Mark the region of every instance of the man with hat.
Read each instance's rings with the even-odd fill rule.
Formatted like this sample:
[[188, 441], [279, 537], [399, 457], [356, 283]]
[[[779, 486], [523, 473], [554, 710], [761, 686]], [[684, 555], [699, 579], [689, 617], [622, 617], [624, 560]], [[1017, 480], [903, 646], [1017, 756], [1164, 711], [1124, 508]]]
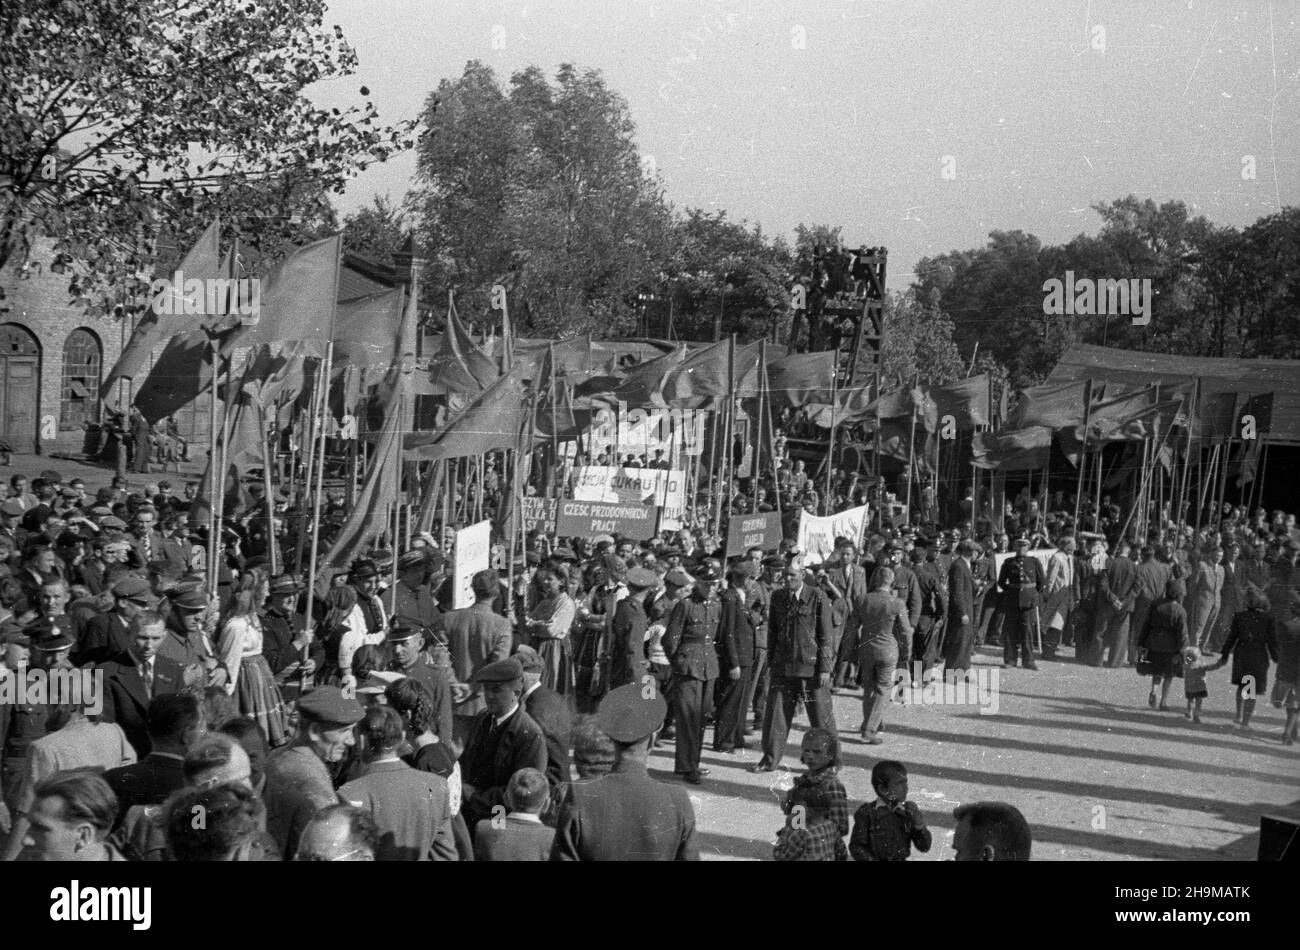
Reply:
[[664, 720], [668, 706], [660, 693], [633, 682], [612, 691], [602, 699], [597, 712], [597, 725], [614, 742], [616, 759], [612, 771], [598, 781], [574, 783], [559, 812], [551, 861], [650, 861], [699, 860], [695, 839], [695, 815], [686, 791], [659, 783], [648, 775], [647, 762], [654, 735]]
[[1045, 584], [1044, 574], [1037, 559], [1026, 556], [1030, 546], [1029, 538], [1022, 534], [1015, 540], [1015, 553], [1002, 564], [997, 583], [1003, 592], [1003, 610], [1004, 666], [1015, 667], [1018, 655], [1024, 669], [1037, 669], [1034, 659], [1034, 642], [1040, 594]]
[[151, 610], [142, 610], [131, 618], [128, 648], [97, 668], [103, 673], [103, 708], [100, 721], [117, 723], [126, 735], [140, 759], [149, 754], [151, 746], [147, 726], [149, 705], [154, 697], [180, 691], [185, 686], [183, 669], [175, 662], [159, 655], [157, 651], [167, 634], [164, 618]]
[[206, 686], [224, 683], [226, 675], [216, 656], [206, 630], [210, 602], [200, 582], [188, 579], [179, 583], [167, 601], [168, 609], [165, 619], [167, 634], [157, 648], [157, 655], [175, 662], [183, 671], [182, 678], [188, 685], [199, 684]]
[[671, 691], [676, 732], [675, 773], [691, 784], [701, 784], [708, 771], [700, 766], [705, 724], [705, 710], [711, 706], [713, 688], [719, 674], [718, 654], [715, 646], [721, 620], [722, 606], [718, 596], [721, 578], [714, 566], [704, 563], [695, 571], [693, 593], [674, 607], [667, 624], [663, 644], [673, 671]]
[[324, 647], [317, 642], [311, 629], [307, 627], [297, 609], [300, 596], [306, 588], [296, 575], [282, 574], [270, 579], [267, 606], [261, 614], [263, 633], [263, 655], [287, 702], [295, 698], [303, 681], [324, 663]]
[[763, 725], [762, 758], [752, 771], [767, 772], [780, 767], [797, 699], [803, 698], [811, 726], [836, 731], [830, 688], [830, 680], [834, 661], [830, 607], [821, 591], [806, 582], [803, 564], [797, 559], [784, 570], [785, 586], [773, 593], [770, 611], [769, 638], [769, 661], [771, 665], [771, 686]]
[[744, 738], [747, 716], [745, 702], [757, 649], [757, 625], [762, 622], [761, 606], [753, 601], [748, 584], [755, 579], [754, 562], [747, 559], [734, 562], [728, 570], [729, 587], [721, 594], [721, 614], [718, 637], [718, 648], [723, 685], [716, 705], [713, 750], [728, 754], [746, 747]]
[[296, 854], [299, 836], [316, 812], [338, 801], [328, 769], [342, 761], [355, 744], [354, 727], [364, 716], [363, 707], [354, 697], [345, 696], [337, 686], [320, 686], [302, 696], [297, 704], [298, 722], [293, 742], [272, 751], [267, 760], [262, 798], [266, 806], [266, 828], [285, 854]]
[[0, 503], [0, 533], [10, 538], [13, 542], [15, 548], [20, 547], [28, 532], [20, 526], [20, 520], [26, 510], [23, 504], [16, 498], [10, 498]]
[[13, 810], [17, 808], [19, 792], [26, 769], [27, 757], [33, 742], [45, 735], [52, 707], [45, 703], [17, 702], [19, 698], [27, 699], [36, 696], [35, 689], [19, 697], [16, 680], [32, 677], [33, 668], [27, 662], [36, 649], [31, 630], [20, 627], [17, 623], [6, 621], [0, 628], [0, 641], [4, 650], [4, 669], [0, 671], [0, 682], [14, 689], [13, 698], [0, 704], [0, 830], [8, 830]]
[[157, 601], [147, 581], [138, 575], [130, 574], [113, 583], [114, 606], [112, 610], [93, 617], [84, 627], [76, 654], [71, 658], [76, 666], [96, 665], [113, 659], [129, 649], [131, 641], [130, 629], [133, 618], [142, 612], [156, 606]]
[[434, 629], [442, 613], [431, 591], [430, 574], [434, 576], [435, 582], [440, 581], [446, 559], [439, 555], [431, 555], [418, 549], [403, 553], [397, 560], [397, 583], [384, 594], [383, 599], [390, 616], [405, 619], [408, 623], [430, 630]]
[[426, 630], [403, 618], [396, 618], [388, 631], [386, 641], [393, 653], [390, 671], [419, 682], [429, 693], [436, 716], [435, 731], [441, 741], [450, 743], [454, 737], [453, 703], [452, 689], [447, 676], [436, 666], [425, 651], [426, 639]]
[[541, 729], [546, 741], [547, 753], [546, 775], [551, 785], [555, 787], [569, 781], [569, 750], [572, 719], [569, 704], [565, 698], [542, 683], [545, 662], [537, 651], [526, 645], [519, 645], [514, 655], [522, 668], [524, 687], [523, 702], [525, 711]]
[[625, 580], [630, 594], [617, 604], [612, 624], [612, 635], [609, 649], [610, 689], [630, 683], [640, 683], [647, 670], [645, 651], [646, 634], [649, 624], [645, 606], [647, 600], [659, 587], [659, 576], [645, 567], [633, 567], [627, 573]]
[[476, 685], [475, 675], [488, 665], [509, 656], [514, 641], [510, 621], [494, 611], [493, 606], [499, 587], [499, 579], [496, 571], [488, 569], [473, 574], [471, 588], [475, 601], [470, 607], [453, 610], [441, 617], [440, 632], [450, 656], [453, 724], [453, 736], [456, 743], [463, 746], [476, 720], [486, 707], [482, 692]]
[[522, 767], [545, 771], [548, 760], [546, 741], [542, 730], [524, 709], [521, 700], [524, 688], [523, 670], [518, 658], [508, 657], [486, 664], [474, 676], [475, 683], [481, 686], [484, 708], [475, 719], [459, 762], [462, 780], [462, 810], [467, 826], [472, 832], [479, 820], [492, 817], [494, 806], [505, 805], [505, 793], [511, 777]]

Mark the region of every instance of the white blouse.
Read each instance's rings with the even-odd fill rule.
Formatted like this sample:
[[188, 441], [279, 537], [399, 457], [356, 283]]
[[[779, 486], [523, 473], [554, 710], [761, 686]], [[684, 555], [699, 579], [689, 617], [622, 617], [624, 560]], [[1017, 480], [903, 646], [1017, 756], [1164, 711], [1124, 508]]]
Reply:
[[227, 673], [227, 680], [223, 687], [228, 695], [234, 694], [242, 661], [244, 657], [262, 654], [263, 636], [260, 619], [254, 615], [232, 617], [223, 627], [218, 642], [217, 654], [220, 663]]

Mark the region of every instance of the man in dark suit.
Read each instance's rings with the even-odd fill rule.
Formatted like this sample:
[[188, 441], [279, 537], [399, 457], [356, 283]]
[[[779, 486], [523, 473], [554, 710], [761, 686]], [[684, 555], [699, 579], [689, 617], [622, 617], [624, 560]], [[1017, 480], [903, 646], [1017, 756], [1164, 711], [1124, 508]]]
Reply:
[[614, 741], [616, 758], [613, 770], [598, 781], [574, 783], [560, 810], [550, 860], [557, 861], [683, 861], [700, 859], [694, 838], [695, 818], [691, 802], [684, 789], [661, 784], [648, 776], [647, 761], [654, 735], [666, 717], [667, 705], [658, 690], [648, 691], [640, 684], [629, 684], [607, 693], [596, 712], [599, 728]]
[[136, 575], [128, 575], [113, 583], [114, 609], [91, 618], [85, 625], [71, 658], [76, 666], [90, 666], [102, 664], [118, 656], [128, 649], [131, 641], [130, 626], [134, 617], [158, 604], [147, 580]]
[[151, 744], [146, 723], [149, 707], [154, 697], [177, 692], [183, 688], [183, 671], [179, 664], [157, 654], [157, 650], [167, 634], [164, 618], [152, 611], [144, 611], [132, 618], [130, 632], [130, 646], [116, 657], [100, 665], [104, 680], [102, 721], [118, 723], [141, 760], [151, 752]]
[[1027, 556], [1030, 544], [1028, 537], [1022, 535], [1015, 541], [1015, 554], [1004, 562], [999, 573], [998, 582], [1003, 592], [1003, 613], [1004, 667], [1015, 667], [1018, 655], [1024, 669], [1037, 669], [1034, 659], [1034, 639], [1038, 617], [1039, 595], [1045, 584], [1044, 574], [1037, 560]]
[[822, 592], [806, 582], [803, 565], [797, 560], [782, 572], [786, 586], [773, 592], [770, 609], [769, 636], [769, 661], [771, 668], [771, 685], [764, 720], [762, 744], [763, 756], [752, 771], [760, 772], [773, 771], [780, 766], [797, 700], [803, 698], [811, 725], [836, 732], [830, 689], [830, 679], [833, 667], [831, 608]]
[[948, 615], [942, 650], [945, 670], [963, 671], [970, 668], [976, 616], [975, 584], [973, 566], [975, 547], [971, 540], [961, 540], [957, 546], [956, 555], [948, 570]]
[[488, 665], [508, 657], [513, 644], [513, 634], [509, 621], [495, 612], [491, 606], [500, 586], [497, 573], [491, 569], [477, 572], [470, 580], [475, 600], [472, 606], [451, 611], [440, 618], [440, 630], [450, 654], [453, 725], [454, 737], [457, 743], [464, 744], [470, 731], [485, 707], [485, 701], [476, 683], [476, 674]]
[[485, 665], [475, 676], [475, 683], [481, 685], [484, 708], [473, 724], [460, 761], [463, 799], [462, 810], [468, 828], [472, 831], [480, 820], [492, 817], [494, 806], [504, 805], [506, 788], [512, 776], [521, 768], [545, 769], [548, 761], [546, 741], [541, 729], [525, 711], [520, 700], [523, 690], [523, 671], [520, 663], [514, 656]]
[[198, 697], [189, 693], [168, 693], [155, 697], [149, 705], [147, 726], [151, 745], [149, 754], [134, 764], [106, 771], [103, 776], [118, 798], [117, 826], [121, 824], [129, 807], [161, 804], [175, 791], [185, 785], [183, 766], [186, 749], [206, 731], [202, 706]]
[[710, 707], [713, 687], [720, 672], [715, 644], [721, 619], [721, 604], [716, 594], [721, 578], [716, 568], [706, 561], [695, 573], [695, 585], [692, 594], [676, 605], [670, 614], [662, 643], [673, 671], [672, 690], [676, 736], [675, 757], [675, 773], [693, 784], [701, 784], [708, 771], [700, 766], [705, 724], [705, 710]]
[[941, 576], [936, 563], [927, 559], [930, 541], [919, 538], [909, 557], [920, 591], [922, 608], [918, 623], [913, 632], [911, 658], [914, 672], [916, 663], [920, 662], [923, 677], [932, 668], [938, 657], [943, 622], [948, 608], [948, 597], [945, 578]]
[[1119, 540], [1115, 546], [1114, 555], [1098, 578], [1095, 603], [1094, 624], [1094, 640], [1100, 638], [1100, 648], [1095, 650], [1096, 665], [1100, 665], [1102, 650], [1109, 650], [1105, 666], [1118, 668], [1127, 661], [1130, 622], [1139, 591], [1137, 566], [1129, 557], [1131, 547], [1127, 541]]
[[521, 644], [514, 655], [521, 665], [524, 685], [523, 699], [525, 711], [536, 723], [541, 730], [545, 739], [547, 754], [546, 775], [552, 786], [557, 786], [569, 780], [570, 763], [569, 740], [573, 722], [568, 701], [558, 693], [541, 684], [545, 663], [533, 648]]
[[755, 616], [757, 605], [751, 601], [747, 583], [755, 574], [753, 560], [743, 560], [731, 565], [729, 572], [730, 586], [721, 596], [722, 607], [718, 638], [723, 685], [716, 712], [713, 746], [714, 750], [728, 754], [747, 747], [743, 737], [746, 717], [744, 701], [757, 651], [756, 621]]

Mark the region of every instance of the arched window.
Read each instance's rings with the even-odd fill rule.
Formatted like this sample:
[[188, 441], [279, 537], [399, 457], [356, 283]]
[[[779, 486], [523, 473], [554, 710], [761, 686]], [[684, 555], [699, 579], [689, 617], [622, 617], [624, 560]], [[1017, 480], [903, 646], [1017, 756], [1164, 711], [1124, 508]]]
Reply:
[[91, 331], [78, 328], [70, 333], [64, 345], [61, 398], [60, 429], [80, 429], [83, 423], [98, 421], [102, 352], [99, 340]]

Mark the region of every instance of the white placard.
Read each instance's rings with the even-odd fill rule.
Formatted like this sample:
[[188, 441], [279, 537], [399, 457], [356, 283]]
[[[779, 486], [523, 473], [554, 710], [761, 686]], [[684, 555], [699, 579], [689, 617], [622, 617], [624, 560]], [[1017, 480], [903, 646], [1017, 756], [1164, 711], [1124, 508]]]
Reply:
[[626, 468], [606, 466], [584, 466], [577, 469], [572, 496], [574, 500], [608, 503], [640, 504], [651, 503], [661, 508], [660, 529], [677, 530], [682, 526], [686, 502], [686, 476], [683, 471], [645, 468]]
[[480, 571], [488, 569], [490, 565], [491, 531], [491, 520], [485, 520], [456, 532], [454, 550], [454, 581], [453, 609], [460, 609], [472, 606], [476, 601], [471, 586], [472, 576]]
[[851, 539], [860, 548], [864, 529], [869, 520], [869, 506], [863, 505], [829, 516], [811, 516], [805, 511], [801, 513], [796, 544], [804, 559], [805, 564], [818, 564], [825, 560], [834, 551], [834, 541], [837, 536]]

